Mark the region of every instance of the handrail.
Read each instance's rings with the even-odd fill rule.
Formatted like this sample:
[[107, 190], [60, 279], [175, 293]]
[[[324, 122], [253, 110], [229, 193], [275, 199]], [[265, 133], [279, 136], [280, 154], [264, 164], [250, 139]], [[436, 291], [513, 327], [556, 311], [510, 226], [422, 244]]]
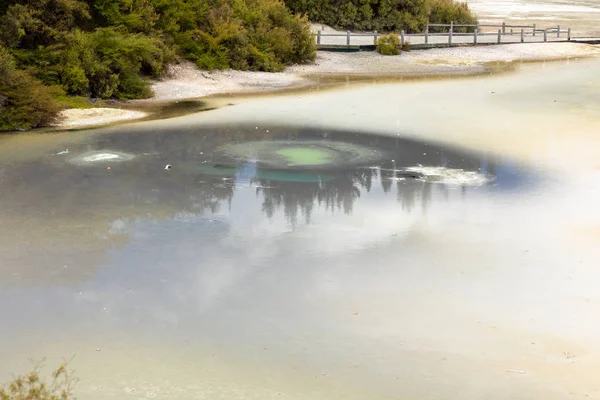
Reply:
[[[402, 44], [406, 43], [408, 38], [424, 37], [424, 45], [430, 45], [429, 40], [430, 37], [448, 37], [447, 45], [460, 44], [466, 44], [463, 38], [459, 43], [453, 41], [453, 37], [473, 37], [472, 44], [497, 43], [515, 42], [515, 36], [520, 38], [521, 43], [525, 43], [525, 37], [532, 37], [537, 38], [536, 34], [540, 33], [539, 40], [545, 42], [549, 41], [548, 34], [556, 34], [556, 38], [560, 39], [561, 34], [567, 34], [567, 41], [571, 41], [571, 29], [562, 30], [560, 25], [543, 29], [538, 29], [536, 24], [528, 25], [486, 24], [428, 24], [424, 33], [407, 33], [404, 31], [395, 34], [400, 38]], [[346, 37], [345, 44], [349, 47], [352, 37], [372, 37], [375, 43], [381, 34], [376, 31], [370, 32], [351, 33], [350, 31], [342, 32], [334, 32], [330, 33], [319, 30], [316, 34], [316, 41], [319, 46], [323, 37]], [[430, 27], [449, 27], [448, 32], [431, 32]], [[486, 36], [492, 36], [497, 37], [497, 40], [478, 42], [478, 37], [483, 37]], [[473, 32], [456, 32], [454, 28], [463, 28], [466, 27], [471, 27], [475, 28]], [[491, 27], [500, 28], [496, 31], [480, 31], [480, 27]], [[431, 45], [443, 45], [444, 43], [436, 42]], [[502, 41], [502, 37], [509, 37], [510, 39]], [[520, 28], [516, 32], [514, 28]], [[511, 31], [506, 31], [508, 27]], [[529, 38], [528, 42], [532, 42]]]

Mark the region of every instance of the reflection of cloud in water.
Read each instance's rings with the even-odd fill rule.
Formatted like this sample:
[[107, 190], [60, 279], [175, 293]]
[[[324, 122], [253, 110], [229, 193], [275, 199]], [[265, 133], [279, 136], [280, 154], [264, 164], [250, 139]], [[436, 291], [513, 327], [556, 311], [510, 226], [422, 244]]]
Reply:
[[[264, 169], [252, 162], [221, 168], [211, 165], [212, 150], [229, 141], [246, 140], [255, 133], [242, 126], [225, 128], [197, 130], [160, 132], [156, 134], [99, 135], [92, 144], [69, 145], [70, 154], [80, 155], [101, 154], [99, 160], [107, 160], [103, 154], [144, 154], [107, 172], [104, 168], [79, 168], [51, 157], [36, 163], [19, 164], [4, 169], [0, 199], [10, 217], [3, 217], [5, 225], [3, 245], [10, 250], [0, 253], [0, 261], [11, 266], [0, 269], [4, 282], [33, 282], [36, 278], [39, 284], [47, 284], [65, 275], [63, 266], [79, 265], [80, 276], [72, 272], [68, 274], [75, 282], [89, 279], [106, 249], [121, 247], [131, 239], [119, 221], [172, 220], [178, 215], [208, 215], [220, 213], [238, 222], [247, 215], [256, 215], [253, 219], [255, 225], [279, 224], [294, 231], [293, 235], [304, 235], [299, 228], [308, 224], [321, 225], [323, 216], [340, 229], [331, 235], [359, 238], [364, 232], [352, 232], [338, 223], [341, 219], [353, 216], [370, 193], [380, 197], [388, 193], [402, 205], [389, 211], [390, 215], [410, 214], [419, 206], [425, 213], [431, 200], [446, 202], [451, 191], [442, 184], [434, 189], [427, 184], [411, 178], [401, 180], [393, 171], [418, 164], [473, 171], [481, 169], [492, 175], [498, 163], [492, 158], [483, 164], [478, 156], [429, 144], [403, 139], [328, 131], [326, 137], [339, 143], [346, 141], [355, 142], [361, 148], [375, 148], [389, 160], [370, 168], [295, 171]], [[257, 138], [264, 140], [281, 137], [308, 142], [326, 136], [322, 130], [296, 130], [285, 127], [272, 127], [267, 137], [260, 133]], [[523, 171], [511, 169], [506, 171], [496, 184], [511, 180], [511, 186], [520, 184]], [[174, 169], [168, 173], [163, 170], [166, 162], [173, 163]], [[490, 191], [497, 188], [485, 186], [476, 190]], [[245, 241], [249, 236], [240, 231], [239, 237]], [[239, 203], [244, 198], [243, 206], [236, 208], [231, 205]], [[360, 239], [348, 241], [360, 247]], [[46, 224], [34, 223], [42, 218]], [[103, 166], [111, 162], [97, 161]], [[72, 251], [76, 243], [80, 251]], [[109, 152], [101, 149], [120, 149]], [[21, 267], [19, 275], [13, 273]]]

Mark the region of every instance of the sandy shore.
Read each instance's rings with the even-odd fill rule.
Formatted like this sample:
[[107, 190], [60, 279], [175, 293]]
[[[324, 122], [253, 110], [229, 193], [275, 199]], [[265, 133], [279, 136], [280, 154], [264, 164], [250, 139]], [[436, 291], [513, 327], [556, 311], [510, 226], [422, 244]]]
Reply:
[[[284, 89], [307, 87], [317, 84], [314, 77], [342, 75], [372, 75], [418, 77], [437, 76], [457, 76], [483, 73], [490, 69], [490, 64], [520, 61], [553, 60], [590, 56], [600, 54], [600, 47], [583, 44], [569, 43], [529, 43], [491, 46], [443, 48], [405, 52], [397, 56], [382, 56], [374, 52], [341, 53], [333, 52], [319, 52], [315, 61], [308, 64], [292, 66], [280, 73], [237, 71], [204, 71], [197, 69], [193, 63], [185, 61], [171, 66], [165, 78], [152, 83], [152, 89], [155, 95], [153, 99], [136, 101], [140, 103], [173, 101], [200, 98], [212, 95], [229, 93], [233, 94], [274, 91]], [[105, 124], [142, 118], [148, 115], [146, 112], [108, 108], [94, 108], [96, 109], [78, 110], [72, 109], [63, 111], [57, 126], [66, 129], [70, 128]]]
[[119, 109], [98, 107], [99, 108], [81, 109], [68, 109], [61, 111], [61, 112], [55, 126], [66, 129], [108, 124], [114, 122], [138, 119], [146, 117], [149, 114], [139, 111], [123, 110]]
[[248, 72], [240, 71], [219, 71], [211, 72], [198, 70], [192, 63], [186, 62], [173, 66], [166, 78], [151, 85], [156, 101], [177, 100], [202, 97], [222, 93], [236, 93], [277, 90], [277, 89], [307, 86], [314, 84], [312, 77], [322, 75], [349, 74], [374, 75], [423, 76], [465, 75], [485, 72], [489, 63], [500, 62], [547, 60], [579, 57], [600, 54], [600, 48], [596, 46], [571, 43], [532, 43], [530, 44], [512, 44], [493, 46], [444, 48], [406, 52], [398, 56], [382, 56], [374, 52], [341, 53], [331, 52], [319, 52], [315, 62], [308, 64], [291, 66], [281, 73]]
[[289, 87], [308, 85], [310, 81], [297, 74], [288, 71], [279, 73], [236, 71], [232, 70], [220, 71], [205, 71], [197, 69], [195, 65], [187, 60], [177, 64], [171, 65], [164, 79], [153, 83], [152, 90], [156, 96], [152, 100], [162, 101], [198, 98], [221, 93], [253, 92], [260, 90], [269, 91]]

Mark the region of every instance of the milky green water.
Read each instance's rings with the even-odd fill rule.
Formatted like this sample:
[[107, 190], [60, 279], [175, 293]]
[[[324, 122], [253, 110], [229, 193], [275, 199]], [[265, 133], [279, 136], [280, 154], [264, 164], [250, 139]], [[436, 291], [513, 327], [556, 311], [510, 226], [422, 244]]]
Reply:
[[277, 150], [277, 154], [287, 160], [290, 165], [320, 165], [328, 163], [332, 158], [330, 154], [325, 150], [312, 148], [292, 147], [284, 148]]
[[[53, 365], [69, 358], [79, 380], [76, 394], [83, 399], [136, 398], [193, 399], [559, 399], [599, 397], [600, 323], [592, 317], [600, 312], [598, 249], [600, 245], [600, 146], [599, 59], [522, 66], [518, 73], [444, 81], [350, 86], [342, 90], [267, 98], [233, 100], [234, 106], [179, 118], [73, 133], [0, 136], [0, 381], [30, 367], [32, 358]], [[269, 151], [293, 142], [302, 149], [319, 147], [347, 157], [297, 170], [275, 162]], [[312, 152], [284, 156], [310, 162], [324, 158]]]

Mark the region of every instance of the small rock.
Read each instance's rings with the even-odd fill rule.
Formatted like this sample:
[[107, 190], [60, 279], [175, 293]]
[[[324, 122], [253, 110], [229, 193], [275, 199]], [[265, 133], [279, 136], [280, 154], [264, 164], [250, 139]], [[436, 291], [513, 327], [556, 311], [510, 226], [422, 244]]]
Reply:
[[172, 166], [169, 164], [167, 164], [164, 169], [167, 170], [171, 170]]

